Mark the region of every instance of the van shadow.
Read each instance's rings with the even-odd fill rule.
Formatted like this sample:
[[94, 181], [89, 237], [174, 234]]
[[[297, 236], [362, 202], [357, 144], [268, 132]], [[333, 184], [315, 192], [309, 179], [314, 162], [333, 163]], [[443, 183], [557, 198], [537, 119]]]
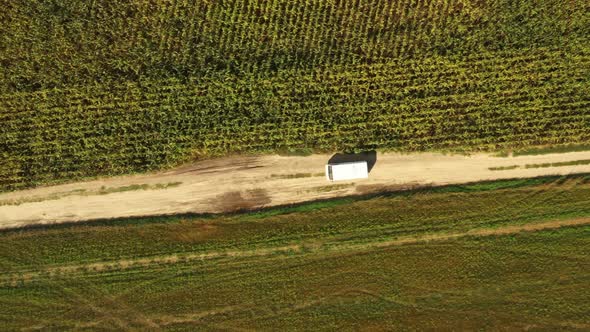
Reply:
[[353, 162], [366, 161], [367, 163], [368, 172], [370, 173], [375, 164], [377, 160], [377, 155], [376, 151], [367, 151], [365, 152], [357, 153], [353, 154], [343, 153], [338, 153], [334, 155], [329, 159], [328, 164], [336, 164], [340, 163]]

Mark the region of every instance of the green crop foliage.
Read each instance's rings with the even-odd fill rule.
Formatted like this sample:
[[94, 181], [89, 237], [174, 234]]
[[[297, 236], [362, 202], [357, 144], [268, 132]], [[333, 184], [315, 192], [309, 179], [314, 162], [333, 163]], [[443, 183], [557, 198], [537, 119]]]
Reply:
[[588, 142], [590, 121], [590, 5], [584, 1], [473, 1], [441, 0], [422, 2], [413, 0], [395, 1], [226, 0], [220, 1], [84, 1], [80, 0], [16, 1], [1, 0], [0, 22], [0, 192], [88, 177], [131, 173], [170, 167], [184, 161], [239, 152], [291, 153], [373, 149], [410, 151], [423, 150], [477, 151], [518, 149]]
[[572, 160], [574, 161], [569, 161], [549, 163], [533, 164], [519, 165], [515, 165], [499, 167], [493, 167], [487, 168], [492, 171], [496, 171], [511, 170], [521, 168], [527, 169], [536, 168], [545, 168], [562, 167], [569, 166], [586, 165], [590, 165], [590, 160]]
[[[145, 329], [195, 330], [213, 327], [260, 329], [334, 329], [343, 324], [354, 327], [395, 327], [414, 326], [419, 329], [464, 326], [472, 330], [518, 328], [533, 322], [541, 328], [555, 330], [588, 324], [590, 261], [590, 228], [586, 226], [491, 236], [469, 236], [470, 232], [525, 225], [532, 226], [549, 222], [588, 219], [590, 215], [590, 181], [584, 176], [549, 179], [502, 181], [391, 194], [367, 199], [344, 199], [289, 208], [277, 208], [253, 214], [240, 214], [204, 217], [194, 216], [152, 217], [6, 231], [0, 234], [0, 321], [4, 329], [15, 330], [34, 325], [40, 329]], [[409, 237], [419, 239], [411, 243], [380, 245], [385, 242]], [[465, 237], [443, 238], [453, 233], [465, 233]]]
[[459, 55], [511, 49], [546, 47], [565, 48], [589, 43], [590, 29], [589, 5], [586, 1], [534, 0], [515, 1], [507, 0], [474, 1], [438, 0], [423, 2], [412, 0], [390, 1], [383, 0], [373, 1], [250, 0], [106, 1], [63, 0], [18, 2], [3, 0], [0, 32], [3, 48], [0, 57], [3, 69], [0, 84], [0, 90], [28, 90], [105, 82], [135, 80], [140, 77], [171, 78], [211, 75], [226, 71], [238, 74], [286, 69], [308, 69], [323, 65], [372, 63], [395, 58], [427, 58], [434, 55]]
[[513, 156], [534, 155], [538, 155], [556, 153], [564, 153], [586, 151], [590, 151], [590, 145], [586, 144], [579, 145], [564, 145], [560, 146], [540, 147], [522, 150], [517, 150], [512, 152]]
[[335, 67], [310, 71], [282, 71], [266, 78], [252, 75], [246, 77], [226, 76], [223, 81], [202, 78], [183, 83], [176, 80], [138, 82], [105, 87], [101, 85], [8, 94], [1, 96], [3, 126], [1, 132], [0, 189], [15, 189], [85, 176], [110, 175], [150, 170], [173, 165], [192, 157], [218, 156], [234, 152], [268, 152], [309, 147], [317, 150], [382, 149], [410, 151], [423, 150], [489, 150], [549, 144], [579, 143], [589, 140], [590, 53], [575, 56], [559, 51], [543, 50], [459, 58], [438, 57], [425, 60], [402, 60], [381, 64]]

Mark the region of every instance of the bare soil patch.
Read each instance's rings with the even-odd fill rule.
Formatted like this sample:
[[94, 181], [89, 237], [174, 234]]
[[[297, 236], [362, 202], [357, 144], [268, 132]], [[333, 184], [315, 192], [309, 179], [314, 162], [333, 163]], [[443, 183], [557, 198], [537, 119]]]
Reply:
[[252, 190], [248, 190], [243, 192], [237, 191], [228, 192], [218, 196], [214, 203], [220, 211], [227, 212], [252, 209], [255, 208], [260, 208], [272, 202], [268, 194], [266, 189], [254, 189]]

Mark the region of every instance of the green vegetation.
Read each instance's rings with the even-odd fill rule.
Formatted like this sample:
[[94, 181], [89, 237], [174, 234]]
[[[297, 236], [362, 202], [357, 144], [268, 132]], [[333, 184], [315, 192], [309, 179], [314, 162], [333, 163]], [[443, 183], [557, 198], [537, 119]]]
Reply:
[[[0, 192], [88, 177], [140, 172], [172, 166], [187, 160], [237, 153], [275, 153], [304, 156], [315, 151], [382, 149], [404, 151], [437, 150], [459, 152], [498, 150], [529, 154], [560, 146], [584, 146], [590, 139], [590, 4], [586, 1], [488, 0], [381, 1], [225, 0], [166, 1], [0, 0]], [[56, 330], [153, 330], [159, 327], [172, 330], [289, 329], [428, 329], [587, 329], [590, 325], [590, 226], [590, 176], [510, 180], [416, 190], [379, 196], [348, 198], [264, 210], [247, 214], [165, 216], [114, 220], [0, 231], [0, 324], [3, 330], [37, 329]], [[526, 233], [491, 234], [517, 226], [538, 227], [575, 220], [580, 226]], [[120, 191], [168, 188], [171, 184], [103, 188], [95, 192], [66, 192], [62, 195], [106, 194]], [[323, 192], [343, 188], [335, 185], [314, 188]]]
[[154, 256], [165, 253], [177, 253], [210, 250], [247, 249], [277, 245], [287, 245], [299, 240], [335, 238], [341, 239], [366, 238], [371, 241], [377, 237], [385, 239], [416, 233], [463, 231], [479, 227], [492, 227], [558, 219], [590, 216], [590, 176], [584, 176], [495, 181], [468, 185], [416, 190], [369, 197], [345, 198], [304, 204], [292, 207], [273, 208], [253, 213], [206, 216], [167, 216], [98, 221], [85, 224], [52, 226], [37, 229], [4, 231], [1, 240], [4, 256], [0, 263], [21, 264], [28, 267], [27, 260], [32, 250], [23, 250], [28, 246], [38, 246], [37, 258], [43, 265], [71, 262], [90, 262]]
[[497, 167], [491, 167], [487, 169], [494, 171], [512, 170], [514, 169], [523, 168], [527, 169], [534, 168], [541, 168], [560, 167], [567, 166], [586, 165], [590, 165], [590, 160], [572, 160], [574, 161], [555, 162], [551, 163], [529, 164], [523, 165], [525, 166], [516, 165]]
[[529, 164], [525, 165], [525, 168], [543, 168], [556, 167], [567, 166], [584, 165], [588, 165], [590, 164], [590, 160], [576, 160], [572, 161], [562, 162], [549, 163], [533, 164]]
[[517, 150], [513, 152], [513, 156], [534, 155], [557, 153], [579, 152], [584, 151], [590, 151], [590, 144], [579, 144], [577, 145], [561, 145], [545, 147], [525, 149], [521, 150]]
[[316, 176], [322, 176], [325, 174], [321, 173], [316, 174], [310, 173], [296, 173], [294, 174], [271, 174], [270, 178], [285, 179], [291, 179], [304, 178], [308, 178]]
[[561, 221], [580, 220], [582, 225], [590, 216], [590, 182], [587, 176], [493, 182], [457, 187], [425, 189], [370, 198], [349, 198], [244, 214], [202, 217], [198, 216], [153, 217], [7, 231], [0, 233], [0, 306], [7, 309], [0, 313], [0, 322], [7, 331], [35, 325], [41, 329], [148, 329], [158, 327], [176, 330], [249, 328], [258, 330], [321, 328], [332, 330], [340, 326], [372, 328], [414, 326], [420, 329], [464, 326], [469, 329], [523, 328], [531, 324], [544, 329], [560, 329], [588, 325], [590, 265], [590, 227], [584, 225], [529, 233], [500, 234], [509, 227], [543, 225]]
[[586, 2], [492, 0], [487, 2], [439, 0], [428, 3], [409, 1], [286, 1], [248, 0], [151, 2], [59, 0], [51, 1], [3, 2], [0, 64], [0, 190], [11, 190], [87, 177], [140, 172], [171, 166], [186, 160], [238, 152], [265, 152], [298, 153], [369, 149], [472, 151], [523, 148], [540, 145], [585, 143], [590, 139], [587, 120], [590, 102], [590, 11]]
[[[373, 148], [409, 150], [439, 149], [491, 149], [527, 145], [585, 141], [590, 138], [585, 119], [590, 97], [590, 54], [577, 58], [561, 52], [537, 52], [512, 58], [507, 53], [502, 59], [486, 56], [460, 60], [444, 58], [374, 65], [315, 71], [307, 73], [284, 71], [268, 79], [227, 77], [224, 82], [201, 79], [189, 84], [176, 81], [129, 83], [120, 86], [76, 88], [4, 95], [1, 102], [11, 111], [2, 113], [3, 129], [0, 135], [3, 150], [0, 162], [0, 189], [16, 189], [39, 184], [88, 176], [144, 171], [178, 163], [192, 155], [209, 156], [241, 151], [268, 152], [286, 147], [311, 147], [322, 150]], [[530, 74], [539, 77], [535, 84], [530, 83]], [[87, 126], [93, 130], [85, 135]]]
[[286, 149], [282, 148], [284, 149], [279, 149], [275, 151], [278, 155], [283, 156], [308, 156], [312, 155], [314, 151], [310, 148], [288, 148]]
[[9, 205], [19, 205], [24, 203], [35, 202], [39, 202], [49, 200], [56, 200], [65, 197], [76, 195], [82, 195], [86, 193], [86, 189], [76, 189], [71, 191], [59, 192], [43, 196], [35, 196], [26, 198], [16, 199], [12, 199], [0, 200], [0, 206]]
[[98, 194], [103, 195], [112, 193], [121, 192], [140, 190], [154, 190], [171, 188], [179, 186], [183, 182], [171, 182], [167, 183], [158, 183], [153, 185], [147, 184], [135, 184], [126, 186], [116, 187], [110, 187], [108, 188], [103, 186], [98, 192]]
[[485, 2], [437, 0], [426, 3], [411, 1], [333, 1], [277, 0], [163, 1], [141, 2], [117, 0], [105, 2], [90, 2], [82, 0], [68, 0], [12, 2], [3, 0], [0, 33], [4, 51], [0, 53], [0, 61], [4, 68], [0, 77], [0, 91], [17, 92], [99, 84], [163, 78], [187, 79], [191, 77], [214, 76], [221, 72], [239, 75], [254, 73], [274, 72], [283, 69], [310, 69], [322, 66], [385, 62], [391, 59], [474, 54], [517, 49], [551, 47], [565, 50], [587, 44], [590, 33], [590, 20], [587, 1], [564, 2], [557, 0], [533, 1], [490, 0]]
[[512, 170], [520, 168], [522, 166], [516, 165], [512, 165], [510, 166], [489, 167], [488, 170], [495, 171]]

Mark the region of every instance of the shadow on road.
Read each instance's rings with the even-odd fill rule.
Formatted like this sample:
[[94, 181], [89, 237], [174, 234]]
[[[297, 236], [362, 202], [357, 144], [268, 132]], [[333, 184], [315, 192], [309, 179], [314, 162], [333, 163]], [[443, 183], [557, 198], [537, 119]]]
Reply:
[[374, 166], [377, 160], [377, 155], [376, 151], [368, 151], [364, 152], [352, 154], [338, 153], [329, 158], [328, 164], [335, 164], [349, 162], [367, 161], [368, 172], [370, 172]]

